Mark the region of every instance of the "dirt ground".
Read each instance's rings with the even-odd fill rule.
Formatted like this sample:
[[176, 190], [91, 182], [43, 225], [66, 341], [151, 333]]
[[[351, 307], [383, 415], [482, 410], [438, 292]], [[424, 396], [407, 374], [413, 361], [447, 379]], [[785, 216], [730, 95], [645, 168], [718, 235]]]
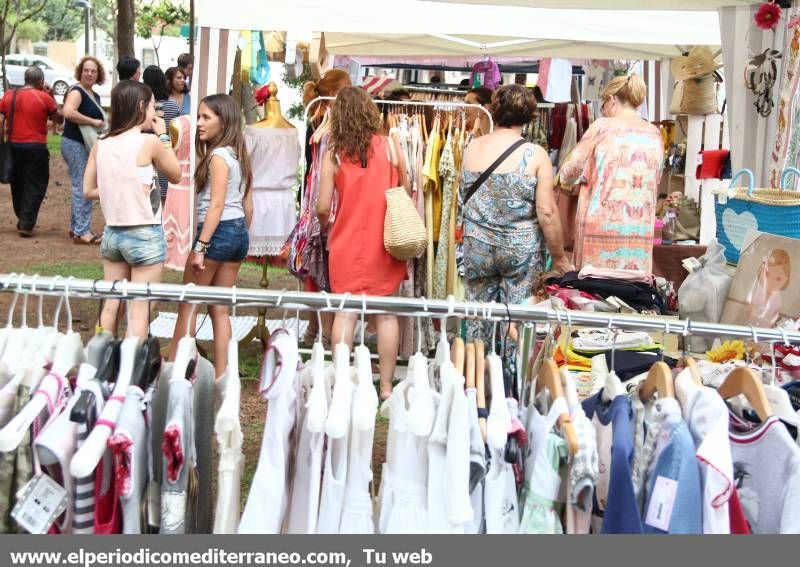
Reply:
[[[9, 185], [0, 184], [0, 240], [3, 244], [0, 253], [0, 274], [13, 272], [49, 276], [58, 275], [92, 279], [103, 277], [99, 246], [75, 245], [68, 236], [70, 225], [71, 191], [66, 165], [59, 153], [50, 153], [50, 180], [47, 194], [41, 209], [34, 237], [21, 239], [16, 232], [16, 219], [13, 210]], [[240, 350], [240, 365], [242, 377], [241, 421], [244, 437], [245, 470], [242, 486], [243, 503], [249, 491], [249, 485], [256, 468], [264, 429], [266, 406], [258, 391], [258, 366], [261, 356], [261, 343], [254, 342]], [[75, 328], [80, 330], [88, 341], [98, 317], [98, 302], [94, 300], [72, 300], [71, 305]], [[377, 481], [380, 474], [380, 463], [385, 459], [386, 421], [379, 421], [376, 430], [373, 470]], [[296, 280], [284, 271], [270, 269], [270, 289], [296, 289]], [[238, 283], [238, 287], [258, 287], [262, 269], [252, 266], [242, 266]], [[5, 324], [12, 293], [0, 293], [0, 326]], [[104, 224], [98, 204], [93, 211], [92, 230], [101, 235]], [[164, 276], [164, 281], [180, 284], [182, 274], [168, 270]], [[30, 300], [27, 309], [29, 325], [35, 321], [36, 301]], [[55, 305], [55, 299], [47, 298], [45, 302], [45, 322], [50, 323], [52, 310], [46, 306]], [[161, 311], [175, 310], [175, 305], [158, 305]], [[19, 322], [19, 305], [15, 320]]]

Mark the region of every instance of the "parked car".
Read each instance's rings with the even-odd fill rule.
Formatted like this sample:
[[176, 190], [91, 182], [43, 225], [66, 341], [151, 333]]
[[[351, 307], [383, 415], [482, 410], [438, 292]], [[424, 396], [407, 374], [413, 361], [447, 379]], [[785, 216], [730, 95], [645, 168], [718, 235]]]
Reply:
[[6, 72], [10, 86], [24, 86], [24, 74], [27, 67], [35, 65], [41, 68], [44, 72], [45, 80], [53, 89], [54, 94], [58, 96], [64, 96], [71, 85], [77, 82], [74, 78], [74, 72], [64, 66], [57, 63], [48, 57], [28, 54], [12, 54], [6, 56]]

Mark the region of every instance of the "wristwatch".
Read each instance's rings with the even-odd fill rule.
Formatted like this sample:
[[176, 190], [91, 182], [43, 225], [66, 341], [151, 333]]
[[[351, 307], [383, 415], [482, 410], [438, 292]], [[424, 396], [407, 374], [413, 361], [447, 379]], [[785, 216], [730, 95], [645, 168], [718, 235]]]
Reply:
[[197, 240], [192, 251], [196, 254], [205, 255], [210, 247], [210, 243]]

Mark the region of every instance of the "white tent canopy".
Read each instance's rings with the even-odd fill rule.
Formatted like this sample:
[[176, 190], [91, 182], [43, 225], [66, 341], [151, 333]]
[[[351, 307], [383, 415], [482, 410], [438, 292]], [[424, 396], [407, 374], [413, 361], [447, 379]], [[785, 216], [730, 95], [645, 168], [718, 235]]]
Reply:
[[496, 4], [522, 6], [540, 8], [577, 9], [630, 10], [712, 10], [726, 6], [740, 6], [760, 2], [764, 0], [652, 0], [648, 1], [636, 0], [432, 0], [438, 2], [454, 3], [491, 4]]
[[676, 45], [720, 45], [718, 14], [712, 11], [627, 11], [548, 9], [410, 0], [271, 0], [267, 2], [252, 0], [227, 0], [222, 11], [217, 0], [196, 0], [199, 26], [223, 29], [269, 29], [307, 34], [311, 32], [324, 32], [328, 52], [358, 56], [420, 56], [476, 54], [609, 59], [655, 59], [677, 55]]

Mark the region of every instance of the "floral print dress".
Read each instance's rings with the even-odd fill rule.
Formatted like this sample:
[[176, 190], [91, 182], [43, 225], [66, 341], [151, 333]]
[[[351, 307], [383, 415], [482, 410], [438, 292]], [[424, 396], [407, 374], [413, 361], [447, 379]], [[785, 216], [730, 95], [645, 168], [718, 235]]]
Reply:
[[564, 163], [560, 172], [561, 181], [564, 186], [580, 185], [580, 193], [576, 223], [574, 262], [578, 270], [587, 265], [603, 268], [652, 271], [652, 255], [656, 202], [664, 154], [663, 142], [658, 129], [651, 124], [633, 125], [616, 118], [601, 118], [594, 122]]

